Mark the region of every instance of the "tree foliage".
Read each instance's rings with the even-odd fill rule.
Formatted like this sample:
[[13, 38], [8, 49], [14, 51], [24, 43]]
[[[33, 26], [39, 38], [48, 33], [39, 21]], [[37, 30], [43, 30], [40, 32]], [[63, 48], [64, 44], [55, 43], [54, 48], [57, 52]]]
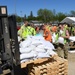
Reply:
[[53, 15], [52, 11], [47, 9], [39, 9], [37, 13], [38, 17], [40, 17], [42, 21], [43, 20], [45, 22], [46, 22], [50, 21]]
[[75, 11], [71, 10], [73, 11], [70, 11], [70, 16], [75, 17]]
[[37, 13], [40, 18], [41, 16], [41, 20], [43, 20], [44, 22], [48, 22], [61, 21], [64, 17], [65, 19], [66, 15], [60, 12], [56, 14], [56, 12], [54, 8], [53, 11], [46, 9], [39, 9]]
[[25, 21], [27, 18], [25, 13], [24, 18]]
[[31, 10], [30, 15], [30, 17], [33, 17], [33, 12]]
[[63, 20], [66, 16], [66, 15], [60, 12], [56, 14], [56, 17], [59, 22]]
[[16, 16], [16, 20], [17, 22], [21, 22], [21, 17], [20, 16]]
[[17, 20], [17, 22], [21, 22], [23, 20], [28, 20], [28, 21], [32, 20], [36, 20], [46, 22], [51, 22], [58, 21], [58, 22], [62, 21], [65, 17], [69, 16], [68, 17], [72, 16], [75, 17], [75, 11], [73, 10], [71, 10], [69, 14], [65, 13], [67, 14], [60, 12], [56, 13], [56, 10], [55, 9], [51, 10], [45, 9], [39, 9], [37, 12], [37, 16], [36, 17], [34, 16], [32, 11], [30, 11], [30, 15], [28, 16], [27, 17], [25, 13], [24, 17], [16, 16]]

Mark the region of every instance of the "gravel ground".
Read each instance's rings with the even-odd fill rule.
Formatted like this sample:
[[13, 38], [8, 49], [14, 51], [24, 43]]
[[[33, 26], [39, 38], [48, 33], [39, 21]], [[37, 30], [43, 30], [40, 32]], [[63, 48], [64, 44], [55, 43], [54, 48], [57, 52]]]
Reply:
[[68, 75], [75, 75], [75, 53], [68, 53]]

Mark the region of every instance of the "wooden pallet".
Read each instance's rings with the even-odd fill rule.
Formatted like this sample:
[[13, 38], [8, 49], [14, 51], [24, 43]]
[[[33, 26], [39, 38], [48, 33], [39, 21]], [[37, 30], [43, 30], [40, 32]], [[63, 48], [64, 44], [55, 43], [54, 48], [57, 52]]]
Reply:
[[39, 64], [47, 61], [53, 59], [51, 58], [37, 58], [39, 59], [32, 60], [25, 62], [21, 63], [21, 68], [25, 68], [27, 65], [32, 63], [35, 64]]
[[23, 68], [27, 66], [29, 70], [28, 74], [29, 73], [28, 75], [68, 75], [68, 61], [67, 60], [56, 55], [55, 55], [49, 58], [40, 58], [33, 60], [31, 60], [27, 62], [25, 62], [21, 64], [21, 68]]
[[65, 59], [63, 59], [57, 56], [58, 57], [53, 58], [55, 59], [51, 61], [50, 60], [46, 60], [48, 61], [44, 63], [44, 61], [41, 65], [41, 63], [37, 64], [39, 63], [31, 65], [29, 64], [28, 66], [29, 70], [29, 74], [27, 75], [68, 75], [68, 61]]
[[59, 64], [58, 69], [59, 67], [59, 74], [57, 75], [65, 75], [63, 74], [68, 75], [68, 60], [58, 57], [56, 58], [55, 58], [58, 64]]

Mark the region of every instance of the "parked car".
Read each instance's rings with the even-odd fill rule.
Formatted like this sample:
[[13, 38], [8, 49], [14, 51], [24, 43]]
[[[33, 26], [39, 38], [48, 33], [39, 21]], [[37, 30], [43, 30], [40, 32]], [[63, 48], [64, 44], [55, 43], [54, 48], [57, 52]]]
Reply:
[[19, 22], [18, 24], [17, 22], [17, 30], [19, 30], [24, 23], [23, 22]]

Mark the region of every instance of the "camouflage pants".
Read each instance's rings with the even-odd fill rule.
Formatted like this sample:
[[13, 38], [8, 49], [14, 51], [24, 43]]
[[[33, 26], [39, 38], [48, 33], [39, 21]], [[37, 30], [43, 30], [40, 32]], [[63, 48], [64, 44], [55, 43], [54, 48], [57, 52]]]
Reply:
[[56, 50], [56, 51], [58, 55], [58, 56], [63, 58], [68, 59], [68, 51], [69, 47], [68, 44], [62, 45], [64, 44], [59, 44]]
[[67, 59], [68, 59], [68, 55], [69, 45], [67, 42], [64, 46], [64, 58]]

